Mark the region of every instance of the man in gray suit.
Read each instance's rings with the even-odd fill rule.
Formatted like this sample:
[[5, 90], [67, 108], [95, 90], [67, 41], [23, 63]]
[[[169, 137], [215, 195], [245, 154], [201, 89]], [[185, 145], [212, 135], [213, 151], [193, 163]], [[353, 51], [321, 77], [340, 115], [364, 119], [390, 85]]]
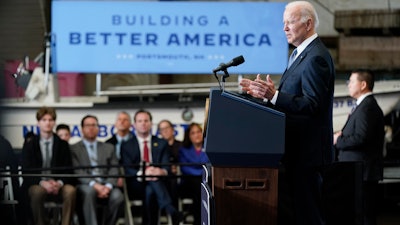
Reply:
[[360, 69], [352, 72], [348, 83], [349, 95], [357, 100], [356, 104], [348, 118], [348, 119], [342, 130], [334, 134], [334, 143], [338, 153], [338, 161], [358, 161], [363, 162], [363, 190], [362, 190], [364, 202], [364, 225], [376, 225], [376, 214], [377, 210], [376, 206], [378, 193], [378, 181], [383, 178], [383, 157], [384, 131], [384, 116], [382, 111], [372, 93], [374, 85], [374, 77], [372, 71]]
[[[82, 201], [83, 204], [81, 205], [83, 212], [84, 224], [91, 225], [98, 225], [97, 221], [96, 204], [99, 202], [108, 204], [105, 217], [107, 225], [115, 225], [117, 218], [119, 209], [124, 201], [122, 191], [118, 188], [114, 188], [116, 185], [117, 178], [104, 176], [105, 175], [118, 175], [118, 167], [101, 167], [104, 166], [110, 166], [119, 165], [115, 153], [114, 146], [108, 143], [100, 142], [96, 140], [99, 130], [97, 117], [90, 115], [86, 115], [81, 122], [81, 128], [83, 137], [81, 141], [71, 146], [73, 165], [78, 168], [75, 171], [76, 174], [85, 175], [98, 175], [98, 177], [83, 177], [79, 178], [79, 185], [77, 186], [78, 194], [78, 199]], [[88, 167], [95, 167], [93, 168], [86, 168]]]

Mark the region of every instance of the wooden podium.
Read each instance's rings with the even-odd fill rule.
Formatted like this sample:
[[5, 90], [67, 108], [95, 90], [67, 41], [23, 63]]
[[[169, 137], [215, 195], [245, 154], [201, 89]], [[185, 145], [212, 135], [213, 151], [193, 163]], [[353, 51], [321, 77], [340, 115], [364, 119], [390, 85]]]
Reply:
[[225, 224], [225, 225], [254, 224], [277, 225], [278, 177], [278, 173], [277, 169], [261, 168], [229, 168], [213, 167], [212, 174], [212, 182], [213, 186], [212, 191], [214, 196], [216, 208], [216, 224], [220, 225]]
[[267, 225], [277, 225], [278, 185], [278, 165], [284, 150], [285, 118], [284, 114], [262, 105], [245, 96], [233, 93], [223, 92], [217, 89], [211, 89], [208, 117], [206, 127], [205, 150], [212, 164], [212, 193], [215, 212], [215, 217], [211, 224], [224, 225], [262, 224]]

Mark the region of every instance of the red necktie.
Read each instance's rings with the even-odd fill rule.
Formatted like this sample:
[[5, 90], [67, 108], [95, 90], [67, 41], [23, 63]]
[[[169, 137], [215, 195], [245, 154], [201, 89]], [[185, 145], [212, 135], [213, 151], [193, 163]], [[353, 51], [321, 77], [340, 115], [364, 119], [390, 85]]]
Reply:
[[149, 149], [147, 145], [147, 141], [144, 141], [143, 154], [143, 160], [146, 162], [150, 162], [149, 151]]

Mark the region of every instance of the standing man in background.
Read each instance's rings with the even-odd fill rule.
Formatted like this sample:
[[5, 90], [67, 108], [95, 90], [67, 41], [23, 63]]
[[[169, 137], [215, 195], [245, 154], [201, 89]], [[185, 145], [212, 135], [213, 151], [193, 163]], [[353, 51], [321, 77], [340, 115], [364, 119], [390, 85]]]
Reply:
[[246, 93], [260, 99], [275, 109], [285, 113], [286, 117], [285, 150], [282, 162], [286, 179], [281, 180], [289, 189], [288, 195], [291, 201], [295, 221], [287, 224], [306, 225], [325, 225], [322, 209], [322, 173], [323, 166], [333, 161], [333, 133], [332, 114], [335, 70], [333, 61], [328, 50], [324, 45], [316, 32], [319, 22], [317, 14], [313, 6], [308, 1], [293, 1], [286, 6], [283, 17], [284, 29], [288, 42], [296, 47], [291, 56], [287, 68], [282, 76], [278, 90], [268, 74], [264, 81], [259, 74], [254, 81], [247, 79], [243, 79], [240, 84]]
[[[115, 167], [118, 163], [115, 153], [114, 146], [108, 143], [97, 141], [97, 137], [99, 130], [99, 126], [97, 117], [92, 115], [87, 115], [81, 120], [82, 140], [71, 146], [72, 159], [74, 167], [78, 167], [75, 171], [76, 174], [85, 175], [93, 175], [93, 177], [83, 177], [79, 178], [79, 185], [77, 186], [78, 194], [78, 199], [82, 201], [81, 209], [83, 213], [84, 224], [91, 225], [105, 224], [108, 225], [115, 225], [118, 215], [119, 210], [124, 200], [123, 195], [120, 189], [115, 187], [117, 178], [113, 177], [107, 177], [107, 175], [114, 176], [118, 175], [118, 168]], [[103, 214], [106, 221], [98, 224], [96, 208], [98, 202], [106, 204], [107, 208], [105, 217]], [[78, 168], [80, 167], [94, 167], [92, 168]]]
[[[42, 174], [47, 176], [41, 177], [24, 177], [24, 181], [22, 186], [22, 190], [27, 191], [29, 196], [34, 224], [39, 225], [48, 224], [49, 219], [46, 215], [44, 207], [44, 201], [49, 200], [62, 201], [63, 205], [62, 212], [62, 225], [70, 225], [75, 208], [76, 188], [75, 190], [73, 179], [57, 177], [52, 177], [51, 174], [73, 174], [72, 163], [69, 145], [67, 142], [59, 138], [53, 131], [56, 119], [56, 113], [55, 109], [47, 107], [42, 107], [37, 111], [36, 116], [40, 133], [39, 135], [34, 135], [25, 141], [22, 150], [22, 165], [23, 173], [30, 174]], [[42, 170], [31, 170], [33, 169], [44, 169]]]
[[363, 162], [363, 205], [364, 225], [376, 225], [378, 186], [378, 181], [383, 178], [383, 162], [384, 126], [384, 116], [382, 111], [372, 93], [374, 85], [374, 76], [372, 71], [360, 69], [352, 72], [348, 83], [349, 95], [357, 100], [356, 104], [348, 118], [348, 119], [342, 130], [334, 134], [334, 142], [335, 146], [338, 151], [338, 161], [359, 161]]

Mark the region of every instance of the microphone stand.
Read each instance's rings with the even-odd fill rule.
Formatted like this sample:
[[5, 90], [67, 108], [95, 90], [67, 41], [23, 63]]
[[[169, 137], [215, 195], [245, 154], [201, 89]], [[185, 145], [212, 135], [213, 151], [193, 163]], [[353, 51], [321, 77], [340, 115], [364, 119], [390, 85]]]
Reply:
[[230, 76], [226, 68], [225, 70], [224, 68], [223, 73], [224, 71], [224, 75], [221, 75], [222, 79], [221, 78], [222, 82], [222, 90], [224, 93], [225, 89], [225, 78], [228, 78]]
[[224, 92], [225, 90], [225, 78], [229, 77], [230, 76], [227, 70], [227, 69], [222, 70], [224, 73], [224, 75], [221, 75], [222, 86], [220, 80], [217, 75], [217, 72], [214, 72], [214, 75], [217, 80], [221, 91]]
[[223, 90], [223, 89], [221, 85], [221, 84], [216, 72], [214, 72], [214, 75], [216, 79], [217, 80], [221, 91]]

